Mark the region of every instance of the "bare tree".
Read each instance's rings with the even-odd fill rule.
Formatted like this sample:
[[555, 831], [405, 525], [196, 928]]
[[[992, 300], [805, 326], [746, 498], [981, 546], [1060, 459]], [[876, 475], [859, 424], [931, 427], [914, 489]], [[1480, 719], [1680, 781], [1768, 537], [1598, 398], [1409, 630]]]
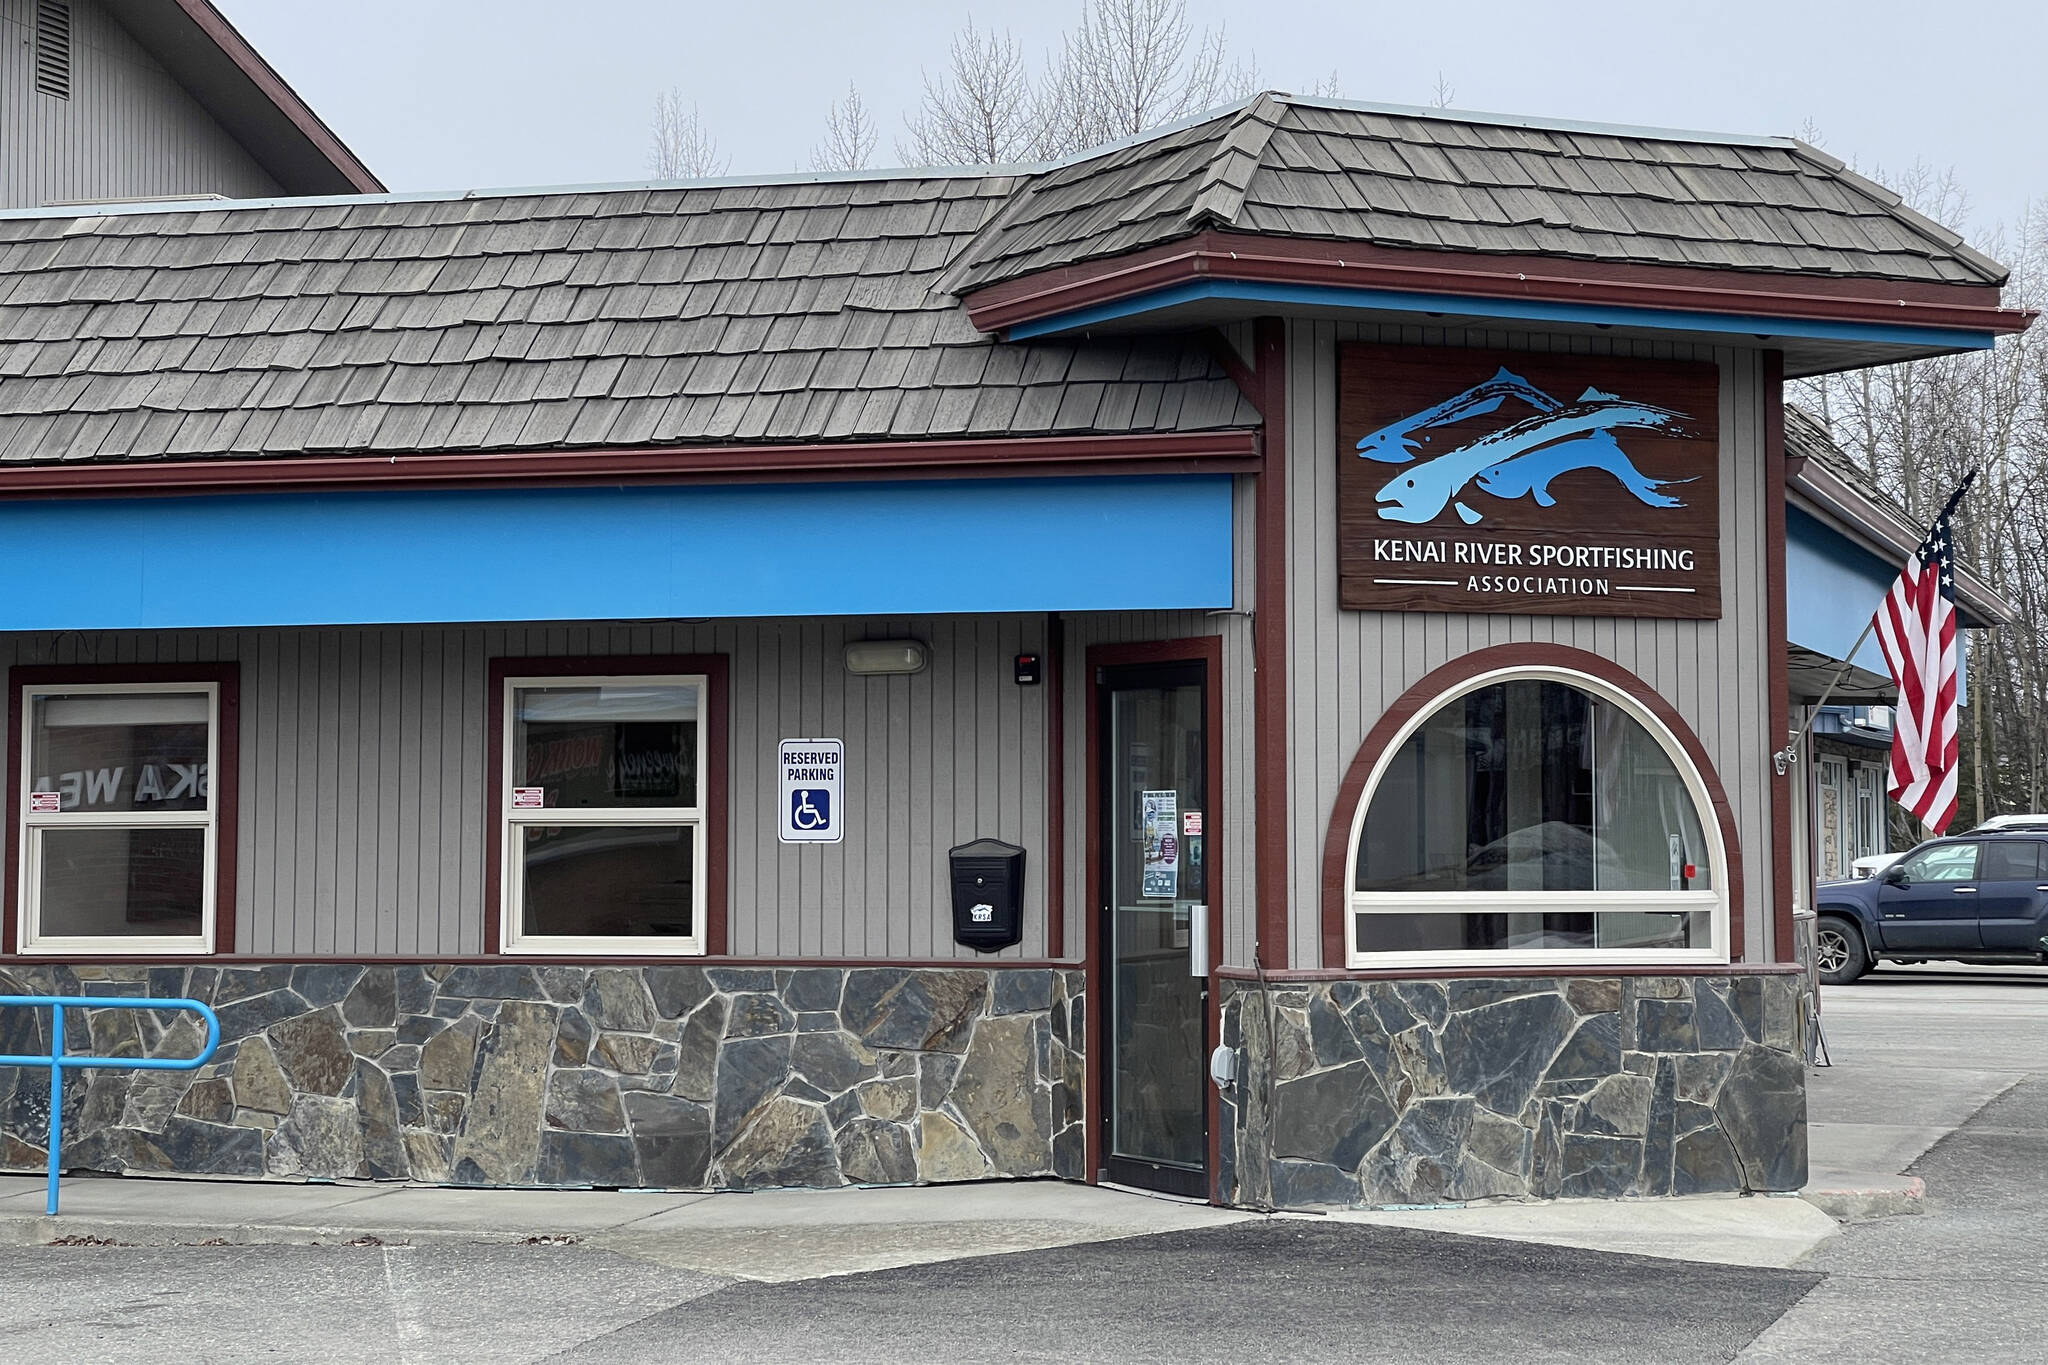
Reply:
[[1309, 88], [1308, 93], [1314, 97], [1332, 99], [1342, 98], [1342, 94], [1338, 72], [1333, 68], [1328, 76], [1314, 82]]
[[947, 71], [939, 77], [924, 72], [921, 107], [906, 119], [906, 137], [898, 142], [898, 155], [907, 163], [921, 165], [993, 165], [1025, 160], [1035, 154], [1037, 140], [1037, 92], [1020, 46], [1008, 32], [977, 30], [971, 18], [952, 40]]
[[834, 105], [828, 113], [826, 135], [811, 154], [811, 169], [821, 171], [852, 171], [868, 169], [878, 141], [877, 129], [855, 85], [850, 82], [844, 100]]
[[[2041, 810], [2048, 801], [2048, 340], [2029, 332], [2000, 339], [1994, 349], [1944, 356], [1806, 382], [1797, 395], [1826, 421], [1866, 478], [1896, 498], [1916, 525], [1928, 522], [1968, 469], [1981, 471], [1956, 517], [1957, 544], [1963, 558], [2019, 611], [2018, 623], [1989, 632], [1968, 632], [1969, 704], [1964, 715], [1960, 798], [1967, 817], [2012, 810]], [[2039, 307], [2048, 295], [2048, 206], [2036, 206], [2013, 233], [1992, 232], [1982, 246], [2013, 269], [2003, 295], [2008, 307]], [[1968, 202], [1955, 178], [1917, 165], [1892, 181], [1920, 212], [1955, 226], [1966, 221]]]
[[1441, 109], [1451, 107], [1456, 97], [1455, 87], [1446, 80], [1443, 71], [1438, 71], [1430, 102], [1433, 107]]
[[1255, 61], [1233, 56], [1222, 28], [1196, 31], [1187, 17], [1185, 0], [1092, 0], [1075, 29], [1068, 31], [1039, 86], [1039, 154], [1054, 157], [1121, 138], [1255, 92], [1258, 80]]
[[730, 167], [730, 158], [722, 153], [716, 141], [704, 125], [695, 102], [685, 104], [678, 90], [672, 89], [656, 97], [649, 166], [659, 179], [709, 178], [725, 175]]

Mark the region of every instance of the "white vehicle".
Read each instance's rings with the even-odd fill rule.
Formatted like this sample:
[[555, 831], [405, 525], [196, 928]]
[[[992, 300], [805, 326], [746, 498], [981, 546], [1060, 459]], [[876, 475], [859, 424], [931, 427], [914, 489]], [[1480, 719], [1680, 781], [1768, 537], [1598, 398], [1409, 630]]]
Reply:
[[1853, 860], [1851, 866], [1851, 879], [1866, 880], [1876, 876], [1893, 863], [1904, 856], [1904, 851], [1869, 855]]
[[1983, 822], [1970, 832], [1979, 832], [2025, 828], [2048, 829], [2048, 814], [2038, 813], [2017, 813], [1995, 816]]

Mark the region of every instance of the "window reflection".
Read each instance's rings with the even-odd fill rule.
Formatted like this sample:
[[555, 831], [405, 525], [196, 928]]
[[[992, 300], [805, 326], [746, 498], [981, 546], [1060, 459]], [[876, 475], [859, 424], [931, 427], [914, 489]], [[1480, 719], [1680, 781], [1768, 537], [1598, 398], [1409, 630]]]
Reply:
[[1562, 683], [1519, 679], [1479, 689], [1446, 703], [1410, 735], [1385, 772], [1368, 810], [1357, 856], [1355, 890], [1369, 892], [1682, 891], [1710, 888], [1707, 847], [1691, 796], [1671, 759], [1654, 737], [1621, 708]]
[[544, 788], [544, 805], [550, 808], [687, 808], [697, 804], [697, 688], [686, 685], [606, 685], [519, 688], [517, 694], [515, 785]]

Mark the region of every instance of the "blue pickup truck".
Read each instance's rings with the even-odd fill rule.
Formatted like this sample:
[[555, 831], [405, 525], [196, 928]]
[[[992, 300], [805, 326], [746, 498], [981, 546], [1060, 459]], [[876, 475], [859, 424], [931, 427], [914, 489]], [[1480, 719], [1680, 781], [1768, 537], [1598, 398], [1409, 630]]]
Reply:
[[1926, 842], [1870, 879], [1824, 883], [1817, 888], [1817, 957], [1821, 981], [1839, 985], [1856, 980], [1879, 961], [1951, 960], [1969, 962], [2040, 964], [2048, 961], [2048, 829], [1985, 831]]

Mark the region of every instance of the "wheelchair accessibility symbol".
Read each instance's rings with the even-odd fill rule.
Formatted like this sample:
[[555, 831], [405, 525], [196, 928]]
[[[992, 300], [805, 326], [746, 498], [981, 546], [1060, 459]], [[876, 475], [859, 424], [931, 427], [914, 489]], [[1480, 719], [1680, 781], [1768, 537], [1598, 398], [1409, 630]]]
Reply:
[[846, 810], [843, 800], [845, 750], [840, 739], [809, 738], [781, 740], [777, 750], [778, 786], [778, 837], [782, 843], [810, 844], [834, 844], [843, 841]]
[[791, 794], [790, 822], [793, 829], [806, 832], [829, 828], [831, 821], [831, 795], [828, 789], [799, 788]]

